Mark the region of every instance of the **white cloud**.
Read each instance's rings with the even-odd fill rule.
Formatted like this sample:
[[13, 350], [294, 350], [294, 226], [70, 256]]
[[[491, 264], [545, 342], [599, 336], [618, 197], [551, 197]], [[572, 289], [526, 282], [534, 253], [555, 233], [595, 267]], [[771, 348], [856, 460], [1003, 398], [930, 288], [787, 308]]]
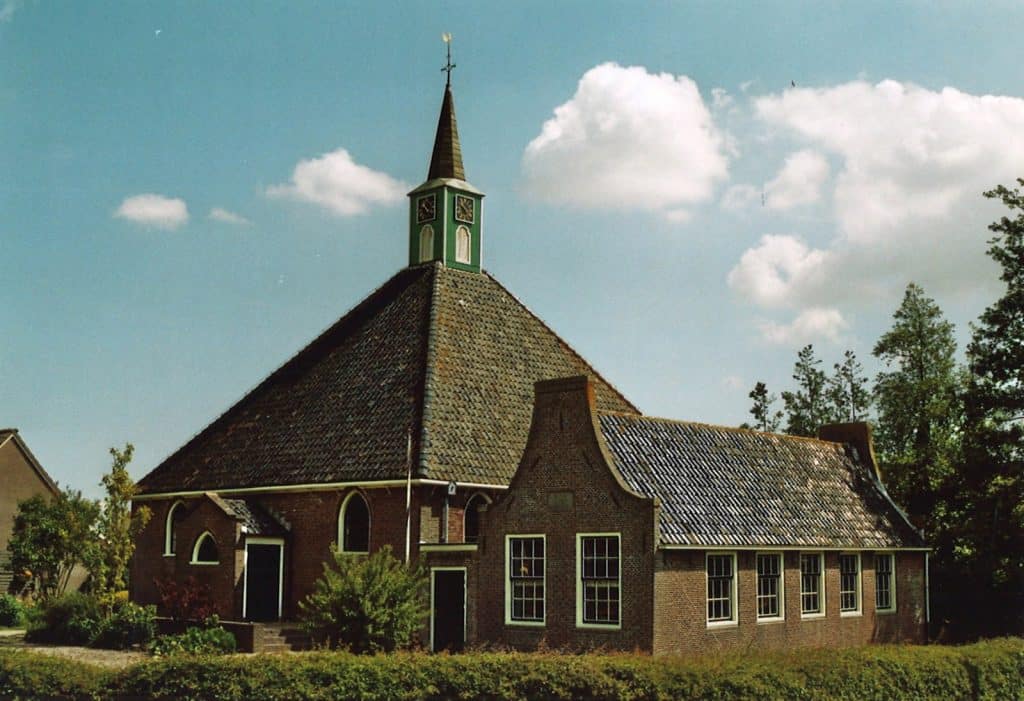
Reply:
[[23, 4], [21, 0], [3, 0], [2, 4], [0, 4], [0, 23], [5, 22], [9, 22], [13, 17], [16, 12], [20, 9]]
[[356, 163], [347, 151], [342, 148], [313, 159], [301, 161], [295, 166], [290, 183], [268, 187], [266, 191], [267, 196], [284, 198], [313, 203], [323, 207], [339, 216], [351, 216], [366, 213], [371, 206], [396, 204], [404, 200], [405, 192], [411, 187], [386, 174]]
[[825, 340], [834, 343], [840, 343], [842, 332], [849, 326], [838, 310], [833, 308], [812, 307], [801, 312], [790, 324], [780, 324], [773, 322], [762, 322], [761, 329], [764, 339], [770, 343], [778, 345], [800, 346]]
[[186, 223], [189, 218], [187, 206], [184, 200], [179, 198], [169, 198], [159, 194], [147, 193], [128, 197], [123, 201], [114, 213], [115, 217], [161, 229], [173, 230]]
[[734, 99], [725, 88], [716, 87], [711, 90], [712, 96], [712, 104], [715, 109], [724, 109], [730, 107], [734, 104]]
[[245, 226], [251, 224], [250, 220], [242, 216], [222, 208], [216, 207], [211, 209], [208, 217], [213, 220], [236, 225], [241, 225]]
[[746, 184], [739, 184], [730, 187], [723, 195], [720, 202], [720, 206], [725, 209], [733, 211], [738, 211], [750, 208], [760, 201], [762, 197], [762, 192], [752, 185]]
[[828, 271], [833, 254], [827, 251], [812, 249], [795, 237], [787, 235], [766, 235], [761, 238], [759, 245], [746, 251], [727, 277], [728, 285], [746, 299], [762, 307], [775, 308], [791, 307], [800, 303], [800, 292], [829, 282], [824, 276]]
[[526, 193], [538, 199], [558, 204], [601, 209], [634, 209], [678, 214], [686, 207], [711, 198], [715, 184], [728, 176], [727, 141], [717, 127], [695, 84], [689, 77], [650, 73], [643, 67], [623, 67], [610, 62], [591, 68], [582, 77], [572, 98], [555, 109], [554, 116], [543, 124], [540, 134], [527, 145], [522, 162]]
[[776, 210], [787, 210], [797, 206], [815, 202], [820, 198], [821, 188], [829, 174], [829, 165], [827, 160], [821, 153], [807, 149], [792, 154], [787, 157], [777, 176], [765, 185], [765, 203], [768, 208]]

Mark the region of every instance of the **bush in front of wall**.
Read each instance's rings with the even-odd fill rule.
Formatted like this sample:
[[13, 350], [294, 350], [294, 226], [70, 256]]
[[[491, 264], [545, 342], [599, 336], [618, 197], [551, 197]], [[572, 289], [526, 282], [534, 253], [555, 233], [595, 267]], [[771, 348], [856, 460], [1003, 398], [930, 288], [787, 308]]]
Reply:
[[23, 606], [19, 600], [14, 596], [10, 594], [0, 594], [0, 627], [16, 627], [22, 625], [24, 616]]
[[89, 642], [92, 647], [112, 649], [126, 649], [136, 646], [144, 646], [153, 640], [156, 630], [155, 616], [156, 612], [155, 606], [140, 606], [130, 601], [118, 599], [113, 605], [110, 614], [100, 620], [95, 635]]
[[99, 602], [95, 597], [78, 592], [69, 592], [46, 602], [32, 618], [27, 631], [26, 641], [70, 645], [88, 645], [99, 632], [101, 622], [104, 617]]
[[232, 653], [236, 651], [237, 645], [234, 635], [219, 625], [219, 620], [215, 615], [205, 620], [202, 626], [194, 626], [187, 628], [183, 634], [160, 636], [153, 640], [149, 647], [149, 651], [155, 656], [165, 656], [179, 654], [201, 655], [206, 654], [215, 655]]

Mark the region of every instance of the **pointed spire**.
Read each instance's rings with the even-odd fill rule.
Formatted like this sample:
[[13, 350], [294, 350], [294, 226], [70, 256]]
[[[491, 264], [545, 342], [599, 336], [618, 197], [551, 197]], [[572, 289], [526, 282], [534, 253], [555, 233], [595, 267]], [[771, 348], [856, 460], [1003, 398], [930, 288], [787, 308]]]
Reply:
[[456, 121], [454, 105], [450, 84], [446, 84], [444, 96], [436, 133], [434, 146], [427, 179], [432, 180], [438, 178], [452, 178], [465, 181], [465, 176]]

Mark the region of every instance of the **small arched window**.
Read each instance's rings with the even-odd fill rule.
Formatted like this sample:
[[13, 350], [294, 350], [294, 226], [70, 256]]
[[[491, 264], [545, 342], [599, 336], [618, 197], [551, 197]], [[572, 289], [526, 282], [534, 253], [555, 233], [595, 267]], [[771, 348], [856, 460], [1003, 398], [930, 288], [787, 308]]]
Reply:
[[475, 543], [479, 542], [480, 534], [480, 510], [490, 501], [482, 494], [479, 493], [472, 496], [466, 504], [464, 511], [464, 541], [467, 543]]
[[184, 503], [179, 500], [172, 505], [168, 511], [165, 524], [165, 546], [164, 555], [170, 556], [175, 554], [177, 545], [176, 541], [177, 527], [185, 516]]
[[370, 514], [366, 501], [360, 493], [352, 492], [345, 500], [342, 505], [339, 518], [339, 546], [341, 551], [355, 553], [369, 553]]
[[420, 262], [425, 262], [431, 260], [434, 255], [434, 230], [432, 226], [428, 224], [422, 227], [420, 232], [419, 249], [419, 258]]
[[471, 239], [470, 230], [465, 226], [459, 226], [456, 230], [456, 261], [462, 263], [469, 264], [471, 261]]
[[197, 539], [193, 548], [191, 564], [206, 565], [212, 565], [219, 564], [219, 557], [217, 545], [212, 535], [209, 531], [205, 531]]

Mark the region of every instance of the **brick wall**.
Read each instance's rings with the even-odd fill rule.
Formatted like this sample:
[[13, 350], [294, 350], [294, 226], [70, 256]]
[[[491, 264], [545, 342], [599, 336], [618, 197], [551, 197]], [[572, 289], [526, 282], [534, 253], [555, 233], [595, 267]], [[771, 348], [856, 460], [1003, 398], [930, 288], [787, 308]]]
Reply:
[[[497, 498], [482, 515], [482, 537], [477, 562], [477, 627], [472, 641], [528, 649], [543, 645], [553, 647], [651, 650], [655, 501], [631, 493], [608, 466], [608, 458], [597, 439], [592, 412], [593, 393], [582, 378], [539, 383], [530, 435], [520, 466], [508, 491]], [[621, 571], [621, 630], [604, 630], [576, 627], [576, 533], [616, 532], [620, 534]], [[542, 534], [546, 537], [545, 625], [531, 627], [505, 623], [505, 542], [507, 534]]]

